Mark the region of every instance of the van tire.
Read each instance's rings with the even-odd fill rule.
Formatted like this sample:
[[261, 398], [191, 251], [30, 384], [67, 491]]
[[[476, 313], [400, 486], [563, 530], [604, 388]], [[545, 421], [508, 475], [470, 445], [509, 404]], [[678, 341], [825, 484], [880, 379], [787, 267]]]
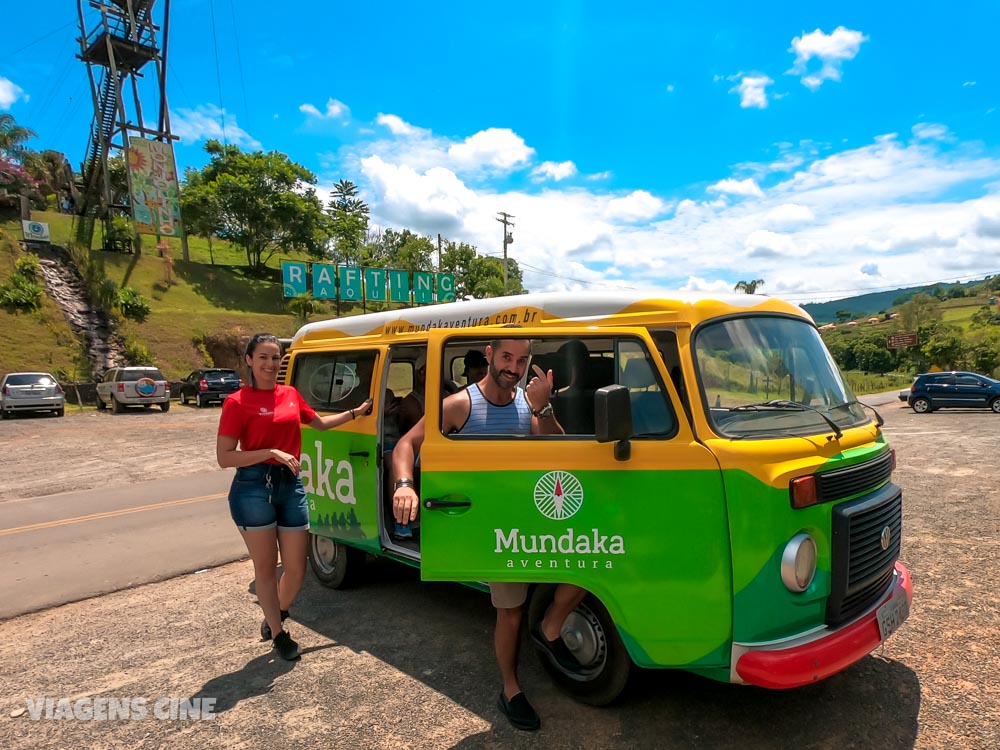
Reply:
[[329, 538], [310, 533], [309, 559], [312, 570], [319, 582], [326, 587], [334, 589], [350, 588], [360, 581], [364, 568], [366, 556], [364, 552]]
[[112, 394], [110, 400], [111, 402], [112, 412], [116, 414], [122, 413], [125, 409], [123, 404]]
[[170, 405], [170, 401], [168, 400], [163, 402], [160, 405], [161, 411], [165, 412], [169, 411]]
[[[543, 666], [560, 688], [582, 703], [597, 706], [607, 705], [617, 699], [627, 685], [633, 663], [610, 615], [601, 602], [590, 593], [579, 607], [570, 615], [570, 619], [577, 618], [577, 623], [583, 627], [588, 638], [599, 644], [598, 653], [593, 666], [582, 674], [572, 674], [555, 665], [540, 652], [539, 657]], [[556, 584], [543, 584], [535, 587], [531, 596], [527, 617], [529, 632], [538, 627], [552, 599]]]
[[107, 409], [107, 405], [105, 403], [100, 397], [100, 395], [96, 395], [96, 409], [99, 411], [104, 411]]

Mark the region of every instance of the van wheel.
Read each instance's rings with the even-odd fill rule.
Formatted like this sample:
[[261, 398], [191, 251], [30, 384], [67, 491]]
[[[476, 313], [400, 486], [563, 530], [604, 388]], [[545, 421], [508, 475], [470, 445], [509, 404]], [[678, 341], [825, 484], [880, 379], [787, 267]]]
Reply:
[[931, 412], [931, 405], [929, 400], [922, 397], [913, 399], [911, 406], [913, 411], [921, 414]]
[[113, 394], [111, 397], [111, 405], [113, 413], [118, 414], [123, 412], [125, 408], [123, 404], [117, 400], [117, 399]]
[[329, 588], [336, 589], [349, 588], [360, 581], [365, 562], [365, 552], [328, 538], [310, 533], [310, 565], [315, 575], [321, 584]]
[[96, 398], [96, 409], [99, 411], [105, 411], [107, 408], [107, 404], [101, 399], [99, 395]]
[[[582, 703], [598, 706], [607, 705], [616, 699], [624, 689], [628, 681], [632, 663], [610, 615], [602, 603], [589, 593], [586, 598], [568, 617], [562, 631], [563, 640], [582, 666], [580, 674], [566, 671], [541, 654], [539, 656], [545, 669], [560, 687]], [[539, 625], [552, 600], [555, 584], [542, 584], [534, 589], [528, 609], [528, 626], [532, 630]]]
[[161, 402], [160, 407], [163, 412], [165, 412], [169, 411], [170, 405], [170, 401], [168, 400], [162, 403]]

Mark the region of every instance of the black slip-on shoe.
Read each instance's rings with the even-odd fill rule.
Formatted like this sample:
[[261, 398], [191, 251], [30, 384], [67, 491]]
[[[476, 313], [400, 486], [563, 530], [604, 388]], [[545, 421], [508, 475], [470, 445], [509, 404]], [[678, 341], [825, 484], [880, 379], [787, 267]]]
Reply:
[[529, 702], [523, 692], [519, 692], [512, 698], [508, 700], [501, 689], [497, 702], [498, 707], [501, 712], [516, 729], [527, 731], [534, 731], [540, 728], [540, 718]]
[[300, 658], [301, 654], [299, 646], [290, 636], [287, 631], [282, 630], [273, 640], [272, 648], [278, 651], [279, 655], [284, 659], [290, 661], [296, 660]]
[[550, 641], [545, 637], [540, 625], [531, 631], [531, 638], [554, 664], [567, 671], [579, 674], [583, 669], [581, 664], [573, 655], [561, 637], [557, 637], [554, 641]]

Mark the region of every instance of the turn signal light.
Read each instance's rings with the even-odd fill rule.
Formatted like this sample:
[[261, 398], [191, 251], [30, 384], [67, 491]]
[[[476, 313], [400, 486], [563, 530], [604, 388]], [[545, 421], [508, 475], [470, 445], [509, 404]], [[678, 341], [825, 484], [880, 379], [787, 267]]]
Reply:
[[812, 506], [818, 503], [818, 493], [816, 479], [814, 475], [810, 475], [793, 479], [790, 483], [790, 488], [791, 504], [793, 508], [798, 509]]
[[208, 388], [207, 380], [203, 379], [199, 381], [199, 389], [202, 391], [206, 391]]

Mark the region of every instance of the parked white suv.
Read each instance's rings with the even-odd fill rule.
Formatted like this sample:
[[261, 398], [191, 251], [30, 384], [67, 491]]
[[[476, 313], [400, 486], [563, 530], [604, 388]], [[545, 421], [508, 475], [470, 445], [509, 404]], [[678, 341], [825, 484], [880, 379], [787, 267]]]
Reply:
[[8, 419], [17, 411], [50, 411], [57, 416], [63, 416], [64, 412], [65, 398], [63, 390], [53, 376], [47, 373], [35, 372], [26, 372], [22, 373], [10, 373], [4, 376], [0, 382], [0, 411], [3, 419]]
[[110, 405], [114, 413], [120, 413], [128, 406], [138, 405], [147, 406], [156, 404], [165, 412], [169, 410], [170, 402], [170, 390], [169, 383], [158, 368], [150, 366], [111, 367], [105, 374], [101, 382], [97, 383], [97, 393], [96, 404], [98, 410], [104, 410]]

